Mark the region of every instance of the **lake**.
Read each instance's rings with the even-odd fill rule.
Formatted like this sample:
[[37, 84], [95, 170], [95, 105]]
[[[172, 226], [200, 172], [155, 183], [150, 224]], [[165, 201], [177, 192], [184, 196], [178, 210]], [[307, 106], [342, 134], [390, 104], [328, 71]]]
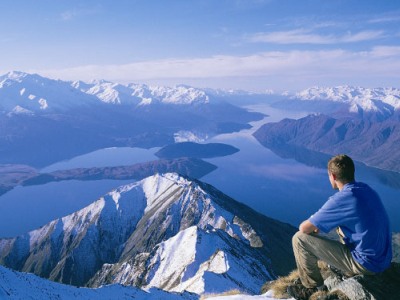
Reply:
[[[296, 226], [319, 208], [334, 191], [330, 185], [325, 168], [320, 168], [301, 163], [293, 159], [283, 159], [270, 150], [260, 145], [251, 134], [266, 122], [275, 122], [287, 117], [296, 119], [306, 116], [309, 112], [290, 112], [272, 108], [267, 105], [253, 105], [246, 108], [270, 115], [263, 120], [251, 123], [252, 128], [235, 133], [218, 135], [204, 142], [226, 143], [241, 150], [233, 155], [205, 160], [217, 166], [216, 170], [204, 176], [201, 180], [214, 186], [233, 198], [268, 216]], [[8, 237], [18, 235], [41, 226], [54, 219], [76, 211], [96, 200], [110, 190], [129, 181], [104, 180], [98, 181], [74, 181], [54, 182], [38, 186], [18, 187], [0, 197], [0, 237]], [[154, 154], [160, 148], [144, 149], [123, 147], [102, 149], [45, 167], [41, 171], [46, 172], [81, 167], [95, 167], [125, 165], [149, 161], [158, 159]], [[391, 220], [394, 231], [400, 231], [400, 221], [398, 215], [400, 204], [398, 197], [400, 189], [383, 183], [382, 176], [389, 179], [385, 172], [376, 172], [370, 168], [359, 167], [356, 172], [356, 179], [370, 184], [380, 194]], [[399, 177], [396, 173], [394, 181]]]

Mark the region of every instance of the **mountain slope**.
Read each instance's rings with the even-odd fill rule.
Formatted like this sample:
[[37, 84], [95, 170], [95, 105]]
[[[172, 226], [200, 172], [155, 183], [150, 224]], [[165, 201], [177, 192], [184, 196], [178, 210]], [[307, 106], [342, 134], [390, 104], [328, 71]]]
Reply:
[[392, 150], [400, 148], [400, 125], [397, 118], [393, 117], [381, 122], [376, 122], [363, 119], [346, 119], [348, 118], [337, 119], [323, 115], [311, 115], [297, 120], [285, 119], [276, 123], [268, 123], [259, 128], [254, 134], [258, 141], [265, 146], [278, 151], [288, 146], [303, 148], [332, 155], [339, 153], [346, 153], [351, 156], [356, 160], [364, 163], [370, 166], [400, 172], [400, 152]]
[[227, 287], [237, 288], [248, 293], [258, 293], [262, 284], [267, 280], [286, 273], [294, 267], [290, 244], [295, 228], [263, 216], [228, 197], [206, 184], [184, 178], [173, 174], [155, 175], [138, 182], [123, 186], [111, 192], [87, 207], [68, 216], [55, 220], [36, 230], [16, 238], [0, 240], [0, 263], [14, 269], [33, 273], [57, 281], [81, 286], [86, 284], [97, 286], [112, 283], [119, 283], [144, 287], [155, 287], [178, 292], [186, 290], [198, 293], [220, 290], [225, 291]]
[[74, 107], [85, 106], [99, 102], [94, 96], [90, 96], [74, 88], [67, 82], [45, 78], [35, 74], [30, 74], [22, 72], [14, 72], [16, 71], [0, 76], [0, 110], [9, 113], [9, 116], [17, 114], [32, 114], [39, 113], [39, 114], [69, 109]]
[[170, 293], [157, 289], [153, 289], [146, 291], [132, 287], [126, 287], [119, 285], [114, 285], [104, 286], [98, 289], [78, 288], [73, 286], [61, 284], [46, 280], [35, 275], [18, 272], [10, 270], [4, 267], [0, 266], [0, 299], [17, 300], [25, 299], [40, 300], [69, 300], [73, 299], [86, 300], [97, 299], [108, 300], [119, 299], [124, 300], [137, 299], [148, 300], [152, 299], [175, 300], [190, 300], [198, 299], [197, 295], [186, 293]]

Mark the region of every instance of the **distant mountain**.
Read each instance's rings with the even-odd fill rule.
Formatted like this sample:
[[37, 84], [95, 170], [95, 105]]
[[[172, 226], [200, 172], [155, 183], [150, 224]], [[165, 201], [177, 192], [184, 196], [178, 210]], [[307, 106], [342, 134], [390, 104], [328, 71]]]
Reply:
[[[400, 89], [390, 88], [367, 88], [347, 86], [339, 86], [337, 87], [315, 87], [307, 89], [281, 100], [274, 102], [271, 106], [283, 109], [308, 111], [311, 115], [298, 120], [285, 119], [279, 122], [266, 124], [259, 128], [254, 134], [260, 143], [281, 155], [303, 160], [316, 160], [310, 156], [318, 156], [318, 153], [333, 155], [340, 153], [347, 153], [355, 159], [373, 167], [399, 172], [400, 168], [400, 153], [393, 149], [400, 149]], [[307, 154], [305, 150], [312, 151]]]
[[386, 109], [391, 110], [395, 109], [400, 109], [400, 89], [390, 88], [368, 88], [348, 86], [339, 86], [335, 87], [315, 87], [304, 90], [296, 94], [293, 98], [299, 99], [305, 101], [309, 100], [310, 101], [317, 100], [339, 102], [348, 104], [350, 107], [350, 111], [357, 112], [360, 108], [366, 111], [382, 111]]
[[390, 88], [368, 88], [349, 86], [338, 86], [336, 87], [315, 87], [303, 90], [293, 95], [289, 95], [285, 98], [275, 102], [272, 106], [288, 109], [294, 109], [325, 113], [335, 117], [352, 116], [357, 116], [370, 119], [383, 120], [394, 115], [399, 114], [400, 104], [400, 89]]
[[95, 96], [102, 101], [107, 103], [118, 104], [150, 105], [159, 103], [181, 105], [205, 104], [209, 103], [209, 96], [204, 91], [191, 87], [180, 85], [173, 87], [150, 86], [142, 84], [132, 84], [124, 85], [101, 80], [103, 81], [94, 81], [90, 83], [85, 83], [81, 81], [76, 81], [71, 84], [73, 87], [85, 93]]
[[0, 77], [0, 111], [2, 111], [10, 116], [19, 114], [26, 115], [38, 113], [45, 113], [75, 108], [97, 103], [98, 99], [96, 97], [90, 96], [72, 87], [70, 83], [59, 80], [55, 80], [42, 77], [36, 74], [30, 74], [22, 72], [17, 72], [13, 71], [6, 74]]
[[150, 86], [138, 84], [130, 84], [124, 85], [101, 80], [88, 83], [80, 81], [71, 82], [49, 79], [36, 74], [30, 74], [22, 72], [12, 71], [0, 77], [0, 108], [8, 112], [21, 113], [51, 111], [70, 108], [73, 106], [79, 106], [87, 104], [92, 104], [99, 101], [110, 104], [133, 105], [147, 105], [160, 103], [182, 105], [205, 104], [209, 103], [209, 96], [203, 91], [192, 87], [182, 86], [170, 87], [154, 86]]
[[302, 148], [331, 155], [335, 155], [339, 153], [346, 153], [356, 160], [377, 168], [399, 172], [400, 170], [400, 152], [394, 149], [400, 149], [400, 119], [396, 117], [389, 118], [380, 122], [364, 119], [344, 118], [338, 119], [320, 114], [307, 116], [298, 120], [286, 119], [276, 123], [267, 123], [260, 127], [254, 134], [254, 135], [261, 144], [273, 150], [278, 153], [283, 151], [287, 148]]
[[98, 286], [111, 283], [118, 283], [146, 288], [158, 287], [168, 291], [181, 292], [185, 290], [197, 293], [226, 291], [232, 289], [238, 289], [246, 293], [258, 293], [263, 283], [294, 268], [294, 262], [291, 247], [291, 238], [296, 229], [289, 225], [268, 218], [235, 201], [209, 185], [171, 173], [163, 175], [155, 175], [138, 182], [123, 186], [111, 192], [83, 209], [63, 218], [55, 220], [36, 230], [15, 238], [0, 240], [0, 263], [14, 269], [33, 273], [52, 280], [80, 286]]
[[263, 118], [262, 114], [252, 112], [225, 102], [213, 102], [205, 92], [191, 87], [179, 86], [174, 88], [162, 87], [150, 87], [143, 85], [123, 85], [102, 81], [92, 83], [70, 82], [45, 78], [38, 75], [19, 72], [11, 72], [0, 77], [0, 164], [24, 164], [40, 167], [99, 149], [107, 147], [131, 146], [147, 148], [167, 145], [188, 137], [206, 136], [210, 137], [220, 133], [228, 133], [251, 127], [248, 123]]

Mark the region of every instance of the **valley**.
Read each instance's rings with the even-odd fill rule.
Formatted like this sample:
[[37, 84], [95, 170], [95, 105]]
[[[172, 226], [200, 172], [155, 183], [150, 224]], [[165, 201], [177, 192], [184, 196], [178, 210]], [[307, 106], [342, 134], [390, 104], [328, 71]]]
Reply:
[[[174, 293], [191, 292], [198, 294], [235, 288], [245, 293], [256, 294], [263, 283], [294, 268], [290, 240], [298, 224], [319, 207], [333, 192], [326, 177], [325, 163], [335, 151], [346, 151], [357, 160], [357, 178], [371, 184], [382, 197], [396, 232], [400, 226], [396, 213], [400, 207], [398, 202], [399, 178], [397, 166], [398, 129], [397, 108], [396, 91], [390, 90], [390, 103], [382, 104], [386, 98], [370, 99], [367, 92], [353, 92], [344, 98], [318, 98], [315, 90], [301, 95], [312, 95], [313, 99], [303, 99], [280, 95], [227, 94], [201, 90], [184, 86], [169, 88], [130, 84], [122, 85], [101, 81], [91, 83], [55, 81], [24, 73], [13, 73], [1, 77], [0, 154], [1, 203], [0, 222], [0, 262], [5, 266], [60, 282], [77, 286], [99, 287], [108, 284], [131, 285], [147, 289], [158, 288]], [[360, 95], [367, 97], [371, 108], [378, 104], [375, 111], [367, 110]]]

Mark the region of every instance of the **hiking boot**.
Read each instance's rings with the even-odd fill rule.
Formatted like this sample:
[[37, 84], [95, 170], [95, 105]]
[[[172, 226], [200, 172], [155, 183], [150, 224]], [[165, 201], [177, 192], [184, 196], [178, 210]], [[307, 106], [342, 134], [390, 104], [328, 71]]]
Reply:
[[289, 285], [287, 288], [287, 293], [292, 297], [298, 300], [308, 300], [310, 296], [318, 291], [318, 288], [308, 288], [304, 286], [301, 284], [297, 284], [295, 285]]

